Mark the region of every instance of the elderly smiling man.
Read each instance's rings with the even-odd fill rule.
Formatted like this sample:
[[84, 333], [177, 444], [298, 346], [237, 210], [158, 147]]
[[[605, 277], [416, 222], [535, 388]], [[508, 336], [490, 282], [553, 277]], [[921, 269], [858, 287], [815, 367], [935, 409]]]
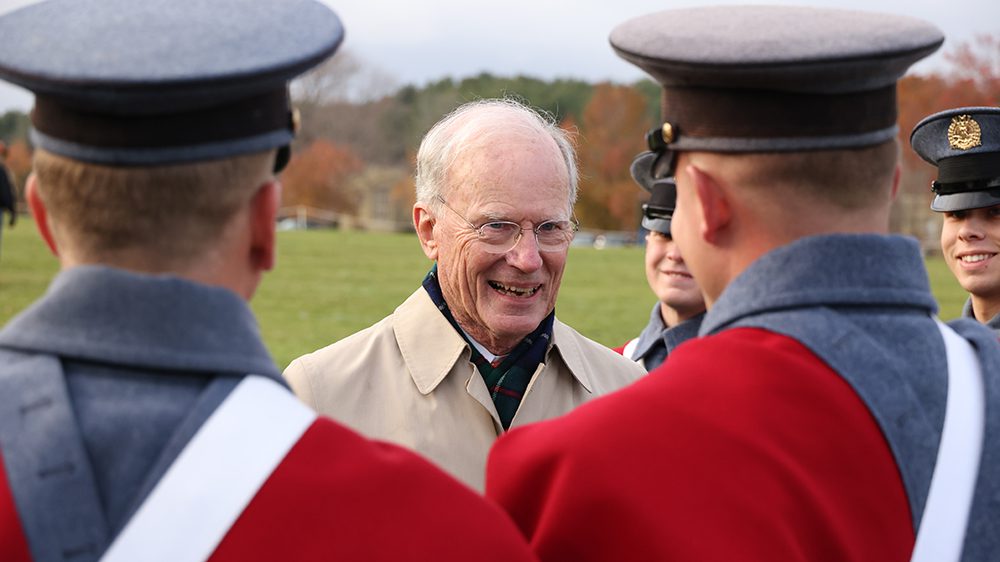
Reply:
[[398, 443], [420, 452], [469, 485], [481, 490], [487, 453], [495, 438], [509, 428], [563, 414], [589, 399], [624, 386], [643, 375], [640, 367], [555, 320], [554, 308], [570, 244], [576, 228], [571, 209], [576, 197], [577, 175], [573, 148], [562, 130], [527, 107], [508, 100], [488, 100], [463, 105], [434, 126], [422, 141], [418, 154], [413, 221], [425, 255], [436, 262], [420, 288], [384, 320], [337, 343], [295, 360], [284, 373], [294, 390], [306, 403], [368, 435]]

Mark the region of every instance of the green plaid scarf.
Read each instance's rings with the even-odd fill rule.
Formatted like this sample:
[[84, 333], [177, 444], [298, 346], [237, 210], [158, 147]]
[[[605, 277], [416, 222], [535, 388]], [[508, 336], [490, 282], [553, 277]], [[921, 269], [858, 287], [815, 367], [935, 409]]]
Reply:
[[[554, 310], [497, 365], [492, 364], [469, 342], [472, 351], [471, 360], [481, 374], [488, 388], [504, 429], [507, 430], [518, 408], [532, 376], [539, 365], [543, 362], [551, 340], [554, 315]], [[456, 322], [443, 297], [437, 276], [437, 265], [435, 264], [423, 281], [423, 286], [438, 309], [462, 337], [468, 342], [468, 338]]]

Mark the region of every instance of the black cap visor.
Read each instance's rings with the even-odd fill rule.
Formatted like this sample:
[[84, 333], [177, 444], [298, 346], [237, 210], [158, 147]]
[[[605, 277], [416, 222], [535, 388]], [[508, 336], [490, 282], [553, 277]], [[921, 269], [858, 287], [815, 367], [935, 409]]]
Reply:
[[931, 205], [931, 210], [939, 212], [948, 212], [975, 209], [989, 207], [996, 205], [1000, 205], [1000, 186], [994, 189], [978, 191], [972, 191], [948, 194], [940, 194], [936, 196]]

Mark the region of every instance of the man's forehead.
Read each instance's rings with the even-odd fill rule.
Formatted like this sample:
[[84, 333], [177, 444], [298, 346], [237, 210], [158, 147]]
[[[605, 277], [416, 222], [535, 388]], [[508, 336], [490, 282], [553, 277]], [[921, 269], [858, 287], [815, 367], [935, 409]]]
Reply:
[[520, 177], [531, 176], [544, 179], [536, 182], [548, 187], [557, 187], [569, 193], [569, 171], [560, 151], [550, 137], [548, 145], [514, 137], [494, 137], [497, 142], [478, 142], [458, 149], [447, 171], [448, 182], [454, 192], [466, 188], [477, 190], [506, 190], [517, 184]]

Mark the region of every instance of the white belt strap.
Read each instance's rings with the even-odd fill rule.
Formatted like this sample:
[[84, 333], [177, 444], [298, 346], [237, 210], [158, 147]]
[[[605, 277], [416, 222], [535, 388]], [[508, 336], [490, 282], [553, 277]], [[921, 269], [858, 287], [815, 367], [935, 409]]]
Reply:
[[233, 524], [288, 452], [317, 416], [277, 382], [264, 377], [251, 375], [244, 378], [195, 434], [103, 556], [102, 562], [147, 561], [202, 561], [208, 559]]
[[939, 321], [937, 322], [946, 346], [949, 376], [945, 416], [940, 445], [928, 495], [911, 560], [915, 562], [944, 562], [960, 560], [981, 457], [984, 421], [984, 394], [980, 363], [970, 343]]
[[623, 356], [628, 359], [634, 360], [632, 356], [636, 349], [638, 344], [639, 338], [634, 338], [625, 345], [623, 349]]

